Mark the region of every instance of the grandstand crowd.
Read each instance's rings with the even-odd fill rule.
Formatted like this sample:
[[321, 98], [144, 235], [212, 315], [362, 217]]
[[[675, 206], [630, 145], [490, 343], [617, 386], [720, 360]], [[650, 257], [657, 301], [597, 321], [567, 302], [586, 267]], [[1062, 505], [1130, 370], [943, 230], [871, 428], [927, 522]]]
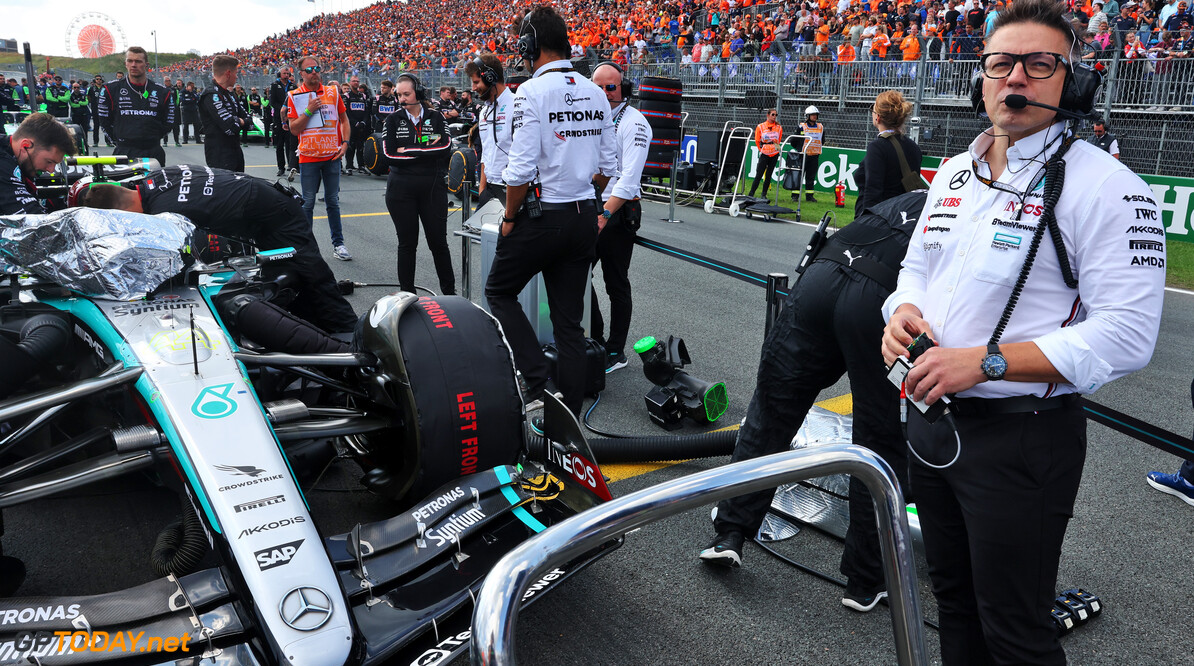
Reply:
[[[588, 54], [622, 63], [670, 62], [678, 58], [687, 63], [746, 62], [784, 57], [824, 61], [949, 59], [976, 60], [996, 16], [1005, 8], [1005, 0], [919, 0], [910, 3], [887, 0], [808, 0], [761, 4], [750, 0], [568, 0], [554, 4], [570, 22], [570, 39], [576, 55]], [[268, 73], [303, 54], [312, 54], [346, 74], [388, 75], [407, 70], [459, 71], [465, 62], [481, 52], [494, 52], [514, 63], [513, 46], [521, 19], [537, 0], [518, 0], [502, 12], [480, 12], [472, 0], [412, 0], [408, 3], [385, 0], [356, 11], [319, 15], [282, 34], [271, 36], [255, 47], [234, 51], [244, 71]], [[1189, 58], [1194, 49], [1190, 30], [1194, 23], [1188, 0], [1067, 1], [1076, 32], [1088, 46], [1084, 58], [1108, 58], [1117, 49], [1128, 62], [1150, 63], [1151, 73], [1164, 74], [1167, 61]], [[210, 57], [179, 62], [160, 71], [210, 71]]]

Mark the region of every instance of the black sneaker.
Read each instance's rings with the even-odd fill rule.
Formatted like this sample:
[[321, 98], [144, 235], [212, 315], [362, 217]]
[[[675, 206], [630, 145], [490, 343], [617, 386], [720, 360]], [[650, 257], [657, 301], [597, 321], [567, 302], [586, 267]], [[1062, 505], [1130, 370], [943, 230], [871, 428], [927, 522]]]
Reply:
[[847, 607], [859, 612], [870, 612], [880, 601], [888, 596], [886, 589], [867, 591], [861, 591], [848, 584], [842, 599], [842, 604]]
[[605, 371], [607, 374], [616, 370], [627, 367], [628, 363], [626, 355], [620, 351], [616, 353], [609, 353], [606, 358], [606, 366]]
[[277, 172], [277, 177], [281, 177], [281, 176], [285, 175], [285, 170], [280, 168]]
[[732, 532], [723, 535], [719, 534], [709, 546], [700, 552], [699, 558], [706, 562], [733, 568], [741, 566], [744, 538], [740, 533]]
[[816, 202], [814, 195], [810, 194], [806, 194], [806, 201], [811, 202]]

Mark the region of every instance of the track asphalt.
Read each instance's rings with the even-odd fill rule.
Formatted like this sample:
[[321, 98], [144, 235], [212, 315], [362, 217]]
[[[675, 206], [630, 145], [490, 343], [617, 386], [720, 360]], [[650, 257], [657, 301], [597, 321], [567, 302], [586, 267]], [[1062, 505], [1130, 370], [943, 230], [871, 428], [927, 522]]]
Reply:
[[[862, 615], [840, 605], [841, 590], [775, 560], [754, 545], [747, 545], [742, 569], [725, 571], [701, 565], [695, 555], [713, 536], [707, 508], [658, 522], [628, 536], [624, 546], [546, 595], [519, 617], [517, 656], [520, 664], [881, 664], [895, 663], [889, 612], [884, 607]], [[1064, 547], [1058, 589], [1081, 586], [1103, 597], [1104, 615], [1063, 639], [1071, 664], [1190, 664], [1191, 531], [1192, 508], [1147, 486], [1143, 476], [1151, 470], [1175, 471], [1179, 459], [1092, 423], [1084, 479]], [[133, 479], [124, 486], [78, 498], [49, 499], [6, 512], [5, 551], [26, 560], [31, 572], [21, 596], [92, 594], [116, 590], [152, 579], [147, 556], [157, 533], [179, 511], [167, 492]], [[718, 426], [740, 422], [751, 394], [763, 333], [764, 289], [637, 246], [631, 272], [636, 302], [630, 342], [646, 335], [683, 337], [692, 356], [691, 375], [727, 383], [731, 407]], [[792, 272], [811, 229], [806, 226], [706, 214], [696, 207], [676, 209], [680, 224], [664, 222], [667, 205], [646, 203], [641, 235], [759, 273]], [[1189, 382], [1194, 372], [1188, 332], [1194, 329], [1194, 295], [1167, 292], [1158, 347], [1148, 368], [1103, 387], [1092, 399], [1179, 434], [1191, 432]], [[341, 195], [346, 240], [355, 260], [341, 263], [332, 257], [325, 219], [316, 219], [316, 236], [337, 277], [364, 282], [395, 282], [395, 234], [383, 202], [384, 178], [356, 175], [342, 178]], [[633, 354], [628, 367], [607, 376], [607, 389], [591, 420], [597, 428], [624, 434], [662, 434], [648, 419], [642, 398], [650, 386]], [[345, 474], [332, 474], [311, 494], [314, 513], [324, 531], [345, 530], [362, 514], [385, 508]], [[722, 458], [667, 465], [609, 467], [615, 496], [727, 462]], [[841, 543], [809, 529], [777, 546], [786, 555], [836, 576]], [[246, 147], [247, 173], [271, 179], [275, 173], [273, 149]], [[435, 288], [437, 284], [429, 252], [420, 240], [417, 283]], [[831, 409], [849, 412], [848, 385], [844, 380], [821, 395]], [[169, 163], [203, 163], [200, 146], [166, 149]], [[359, 312], [389, 290], [360, 288], [350, 299]], [[921, 561], [921, 604], [927, 618], [937, 614]], [[478, 250], [473, 258], [473, 300], [482, 290]], [[939, 663], [936, 634], [925, 630], [933, 663]], [[459, 280], [460, 240], [448, 238]], [[460, 228], [459, 211], [449, 214], [449, 232]]]

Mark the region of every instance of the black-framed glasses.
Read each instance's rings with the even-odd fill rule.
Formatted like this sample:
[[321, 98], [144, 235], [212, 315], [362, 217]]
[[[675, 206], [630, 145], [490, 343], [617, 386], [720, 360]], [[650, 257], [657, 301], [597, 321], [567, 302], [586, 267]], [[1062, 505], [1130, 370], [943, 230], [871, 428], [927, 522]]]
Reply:
[[1068, 60], [1060, 54], [1049, 52], [1035, 52], [1020, 54], [996, 52], [983, 54], [980, 59], [980, 66], [987, 77], [993, 79], [1001, 79], [1009, 77], [1017, 62], [1021, 63], [1026, 75], [1033, 79], [1047, 79], [1053, 76], [1059, 64], [1068, 64]]
[[301, 72], [302, 71], [309, 74], [312, 73], [317, 73], [321, 72], [321, 67], [317, 65], [313, 66], [302, 68]]
[[768, 117], [778, 117], [778, 114], [774, 112], [768, 114]]

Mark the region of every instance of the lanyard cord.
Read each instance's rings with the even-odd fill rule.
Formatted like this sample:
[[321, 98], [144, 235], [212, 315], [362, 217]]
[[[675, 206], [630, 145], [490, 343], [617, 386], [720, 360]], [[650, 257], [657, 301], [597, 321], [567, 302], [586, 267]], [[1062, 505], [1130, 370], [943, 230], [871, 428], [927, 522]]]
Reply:
[[[1045, 182], [1043, 210], [1026, 255], [1021, 270], [998, 322], [987, 344], [997, 344], [1004, 331], [1017, 304], [1030, 272], [1046, 228], [1048, 228], [1058, 257], [1063, 279], [1068, 288], [1077, 288], [1078, 282], [1074, 277], [1056, 219], [1055, 208], [1064, 187], [1065, 173], [1065, 165], [1064, 156], [1076, 138], [1072, 135], [1066, 139], [1058, 150], [1046, 163], [1034, 182], [1038, 184], [1043, 177]], [[1002, 191], [1009, 191], [978, 175], [977, 170], [975, 174], [982, 182]], [[1021, 204], [1016, 219], [1019, 220], [1022, 213], [1025, 193], [1021, 199]], [[1035, 189], [1035, 183], [1030, 190]]]

